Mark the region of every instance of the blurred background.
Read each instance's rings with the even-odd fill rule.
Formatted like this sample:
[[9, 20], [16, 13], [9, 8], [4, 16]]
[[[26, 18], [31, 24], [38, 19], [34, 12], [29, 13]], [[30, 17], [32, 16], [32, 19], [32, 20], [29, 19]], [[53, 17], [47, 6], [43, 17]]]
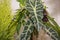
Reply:
[[60, 25], [60, 0], [43, 0], [46, 6], [48, 7], [47, 10], [50, 15], [55, 18], [56, 22]]

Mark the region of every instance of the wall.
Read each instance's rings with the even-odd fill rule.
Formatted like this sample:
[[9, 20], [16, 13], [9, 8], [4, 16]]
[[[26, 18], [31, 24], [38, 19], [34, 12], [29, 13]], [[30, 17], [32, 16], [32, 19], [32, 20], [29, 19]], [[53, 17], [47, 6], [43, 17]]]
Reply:
[[55, 18], [56, 22], [60, 25], [60, 0], [43, 0], [46, 6], [48, 7], [47, 10], [51, 16]]

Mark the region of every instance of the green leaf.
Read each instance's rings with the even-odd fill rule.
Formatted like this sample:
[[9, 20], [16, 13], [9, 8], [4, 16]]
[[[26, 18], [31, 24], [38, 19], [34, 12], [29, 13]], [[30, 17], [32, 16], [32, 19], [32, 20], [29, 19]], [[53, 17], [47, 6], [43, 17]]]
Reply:
[[20, 2], [21, 7], [22, 6], [25, 6], [26, 4], [26, 0], [18, 0], [16, 1]]
[[43, 17], [43, 6], [41, 0], [32, 0], [34, 1], [30, 0], [27, 0], [26, 5], [26, 9], [30, 12], [29, 16], [30, 14], [31, 20], [34, 22], [32, 23], [36, 25], [35, 26], [38, 30], [39, 32], [39, 27], [40, 29], [42, 22], [41, 24], [41, 20]]
[[57, 40], [58, 40], [59, 37], [57, 31], [53, 29], [53, 26], [49, 23], [45, 23], [46, 27], [44, 29], [46, 32], [52, 39]]
[[20, 12], [19, 12], [18, 16], [19, 15], [17, 19], [17, 25], [16, 30], [17, 28], [17, 32], [19, 35], [19, 31], [21, 27], [24, 23], [24, 18], [27, 11], [24, 9]]
[[[60, 37], [60, 27], [59, 26], [52, 17], [48, 16], [48, 18], [50, 21], [50, 23], [49, 24], [53, 26], [52, 27], [58, 34]], [[53, 24], [51, 24], [51, 23], [52, 23]]]
[[28, 14], [24, 14], [29, 18], [26, 19], [25, 17], [25, 24], [23, 25], [24, 29], [20, 37], [20, 40], [26, 40], [30, 39], [31, 33], [32, 33], [34, 29], [34, 25], [33, 25], [31, 20], [30, 19], [27, 15]]

